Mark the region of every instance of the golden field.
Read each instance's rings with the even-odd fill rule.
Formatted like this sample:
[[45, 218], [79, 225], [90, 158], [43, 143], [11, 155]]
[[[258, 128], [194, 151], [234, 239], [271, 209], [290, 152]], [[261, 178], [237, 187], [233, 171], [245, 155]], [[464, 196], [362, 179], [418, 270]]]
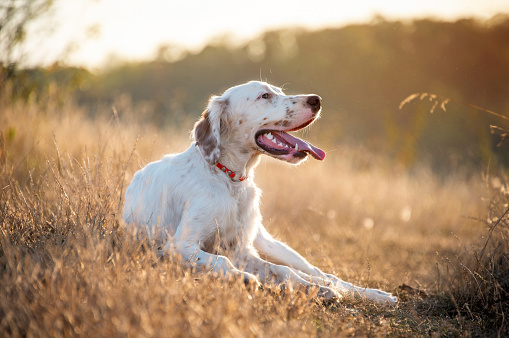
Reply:
[[262, 212], [266, 228], [323, 270], [355, 284], [383, 289], [398, 294], [400, 301], [397, 307], [388, 307], [348, 298], [337, 304], [323, 304], [311, 294], [281, 291], [276, 287], [250, 290], [239, 281], [223, 281], [210, 274], [194, 274], [168, 259], [159, 259], [148, 243], [136, 242], [123, 234], [121, 212], [125, 189], [136, 170], [166, 153], [183, 151], [189, 145], [189, 131], [160, 130], [129, 109], [104, 109], [103, 118], [90, 118], [73, 102], [60, 102], [50, 97], [42, 102], [22, 103], [3, 100], [0, 106], [0, 336], [171, 337], [175, 336], [224, 337], [415, 335], [492, 335], [507, 333], [508, 268], [507, 217], [508, 190], [504, 175], [491, 168], [491, 172], [452, 172], [446, 177], [438, 177], [424, 166], [408, 169], [364, 149], [352, 149], [323, 140], [310, 129], [304, 134], [328, 153], [325, 162], [310, 160], [297, 168], [266, 158], [257, 168], [255, 181], [263, 191]]

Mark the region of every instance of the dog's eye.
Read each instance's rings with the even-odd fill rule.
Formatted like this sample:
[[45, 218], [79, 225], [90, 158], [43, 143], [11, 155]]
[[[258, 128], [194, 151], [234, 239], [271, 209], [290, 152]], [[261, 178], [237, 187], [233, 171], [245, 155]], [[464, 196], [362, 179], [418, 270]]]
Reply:
[[269, 99], [270, 98], [270, 94], [269, 93], [265, 93], [260, 97], [264, 99]]

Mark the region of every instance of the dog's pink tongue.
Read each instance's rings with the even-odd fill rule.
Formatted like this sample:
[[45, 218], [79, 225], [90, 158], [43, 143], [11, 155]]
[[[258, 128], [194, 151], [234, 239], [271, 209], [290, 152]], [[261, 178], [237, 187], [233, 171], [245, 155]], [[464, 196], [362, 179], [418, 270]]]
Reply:
[[323, 160], [325, 157], [326, 153], [322, 150], [303, 140], [299, 139], [297, 139], [297, 143], [299, 148], [299, 150], [306, 152], [312, 155], [315, 159], [319, 160]]
[[306, 152], [312, 155], [315, 159], [319, 160], [323, 160], [325, 157], [325, 152], [319, 148], [318, 148], [314, 146], [308, 142], [293, 136], [289, 134], [284, 132], [280, 134], [287, 142], [294, 145], [294, 148], [297, 144], [298, 146], [298, 150]]

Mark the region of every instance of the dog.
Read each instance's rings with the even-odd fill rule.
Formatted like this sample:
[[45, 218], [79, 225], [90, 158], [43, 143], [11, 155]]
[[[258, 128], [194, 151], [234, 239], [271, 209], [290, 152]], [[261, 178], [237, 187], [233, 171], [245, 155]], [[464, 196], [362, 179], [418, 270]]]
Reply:
[[284, 243], [273, 238], [263, 226], [259, 205], [261, 192], [254, 182], [254, 170], [263, 154], [293, 164], [300, 163], [310, 156], [318, 160], [325, 159], [325, 152], [308, 142], [288, 134], [307, 127], [319, 117], [321, 110], [321, 98], [316, 95], [285, 95], [281, 89], [263, 82], [253, 81], [226, 90], [221, 96], [212, 96], [207, 107], [193, 129], [194, 141], [184, 153], [167, 155], [158, 161], [150, 163], [136, 173], [126, 191], [123, 217], [128, 228], [137, 233], [144, 232], [150, 239], [159, 242], [164, 253], [177, 253], [183, 264], [204, 271], [211, 271], [222, 276], [240, 276], [246, 283], [300, 286], [307, 288], [318, 287], [318, 296], [331, 300], [339, 300], [344, 294], [362, 297], [381, 303], [395, 304], [398, 300], [392, 294], [378, 290], [357, 287], [321, 270], [311, 264], [297, 252]]

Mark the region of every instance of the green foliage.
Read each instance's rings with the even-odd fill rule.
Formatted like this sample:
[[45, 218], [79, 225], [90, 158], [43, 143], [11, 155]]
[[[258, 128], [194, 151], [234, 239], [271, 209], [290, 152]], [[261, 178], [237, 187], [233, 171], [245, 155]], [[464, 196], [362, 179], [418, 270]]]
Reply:
[[8, 128], [7, 133], [7, 140], [11, 142], [13, 141], [16, 134], [16, 129], [11, 127], [12, 128]]
[[67, 97], [80, 90], [83, 90], [89, 87], [91, 83], [92, 74], [84, 68], [68, 67], [60, 66], [57, 62], [53, 66], [46, 68], [28, 68], [22, 69], [12, 68], [5, 68], [0, 65], [0, 99], [2, 96], [9, 101], [11, 99], [16, 100], [27, 101], [34, 100], [40, 102], [48, 99], [58, 97], [61, 102], [69, 98]]

